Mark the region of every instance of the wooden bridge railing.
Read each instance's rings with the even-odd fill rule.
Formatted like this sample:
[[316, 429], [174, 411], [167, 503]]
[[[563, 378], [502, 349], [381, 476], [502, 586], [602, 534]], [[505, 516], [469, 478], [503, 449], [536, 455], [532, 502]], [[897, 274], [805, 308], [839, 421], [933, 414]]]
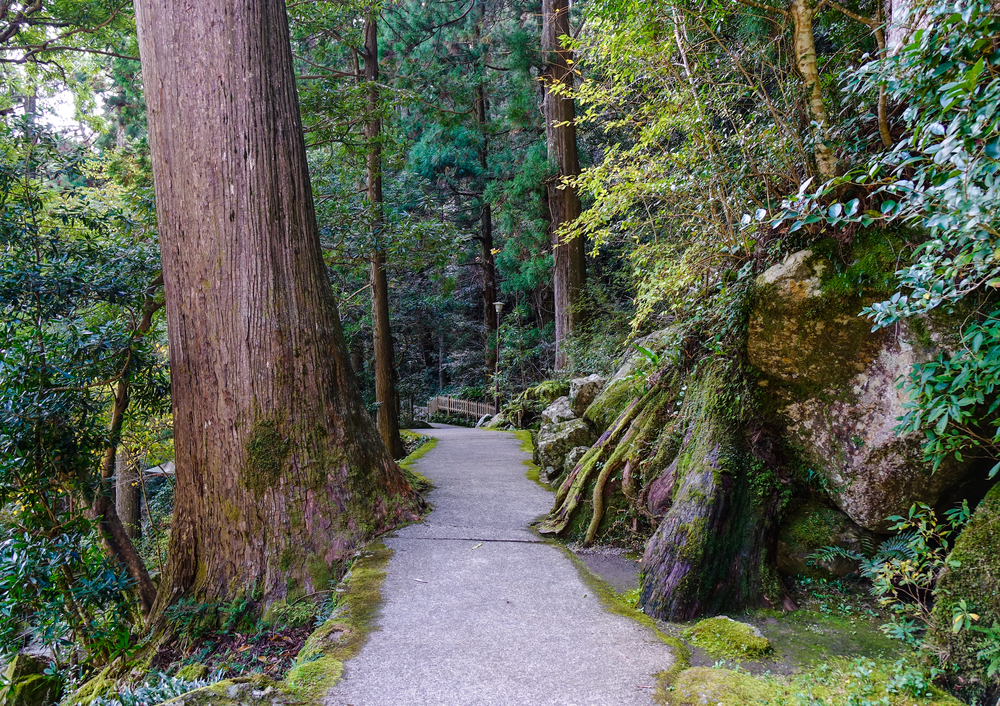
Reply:
[[495, 411], [494, 406], [490, 403], [478, 402], [445, 396], [438, 396], [428, 401], [427, 406], [428, 417], [438, 412], [467, 416], [474, 419], [478, 419], [485, 415], [493, 415]]

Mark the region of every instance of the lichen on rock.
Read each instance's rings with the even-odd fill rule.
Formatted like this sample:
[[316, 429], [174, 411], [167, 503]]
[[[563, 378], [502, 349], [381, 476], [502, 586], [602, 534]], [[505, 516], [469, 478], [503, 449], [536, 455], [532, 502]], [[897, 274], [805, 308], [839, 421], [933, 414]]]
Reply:
[[932, 342], [939, 337], [918, 334], [913, 325], [902, 324], [893, 330], [870, 331], [870, 322], [858, 314], [871, 297], [826, 295], [822, 280], [833, 265], [808, 250], [793, 254], [758, 278], [758, 292], [749, 325], [747, 352], [749, 361], [763, 374], [760, 383], [773, 422], [784, 426], [787, 444], [798, 449], [801, 456], [824, 481], [831, 501], [863, 528], [886, 533], [889, 515], [903, 515], [916, 501], [932, 505], [968, 476], [971, 464], [950, 459], [931, 475], [930, 466], [924, 459], [918, 434], [897, 436], [895, 430], [908, 398], [896, 383], [917, 364], [930, 360], [937, 351]]
[[563, 423], [574, 420], [578, 417], [573, 411], [568, 396], [564, 396], [555, 400], [541, 412], [542, 426]]
[[571, 380], [568, 400], [573, 413], [578, 417], [583, 417], [587, 409], [603, 388], [605, 384], [605, 379], [599, 375], [593, 374], [586, 377]]
[[561, 473], [566, 456], [573, 448], [582, 446], [587, 447], [594, 441], [593, 434], [585, 421], [579, 419], [575, 419], [567, 422], [543, 425], [538, 432], [535, 443], [539, 466], [543, 468], [551, 467]]

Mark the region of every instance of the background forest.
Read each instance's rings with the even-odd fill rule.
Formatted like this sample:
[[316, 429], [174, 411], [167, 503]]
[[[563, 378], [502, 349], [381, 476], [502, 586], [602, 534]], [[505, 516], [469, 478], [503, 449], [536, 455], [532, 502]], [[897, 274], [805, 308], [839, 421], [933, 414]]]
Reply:
[[[556, 505], [540, 532], [645, 552], [639, 604], [649, 616], [673, 622], [755, 606], [788, 607], [792, 576], [828, 581], [859, 571], [888, 613], [886, 631], [916, 651], [920, 674], [971, 704], [995, 700], [1000, 686], [1000, 496], [992, 484], [1000, 466], [1000, 315], [994, 290], [1000, 286], [1000, 16], [988, 1], [680, 0], [396, 0], [376, 4], [328, 0], [287, 4], [298, 95], [323, 256], [361, 396], [390, 454], [401, 460], [415, 443], [399, 430], [418, 425], [430, 397], [447, 395], [495, 404], [494, 428], [533, 428], [542, 476], [557, 490]], [[36, 647], [52, 657], [40, 703], [53, 701], [137, 658], [157, 614], [206, 655], [205, 635], [250, 628], [262, 611], [300, 644], [334, 604], [259, 606], [251, 594], [213, 603], [193, 594], [165, 607], [156, 592], [167, 561], [174, 487], [170, 373], [150, 144], [133, 6], [116, 0], [0, 1], [0, 654]], [[597, 374], [605, 388], [591, 405], [559, 420], [542, 412], [570, 391], [569, 380]], [[194, 671], [118, 697], [121, 703], [157, 703], [208, 676]], [[547, 425], [586, 421], [583, 439], [545, 457]], [[225, 675], [248, 670], [251, 656], [276, 676], [293, 662], [256, 644]], [[822, 523], [789, 569], [789, 540]], [[858, 410], [878, 397], [902, 400], [879, 418]], [[322, 589], [346, 567], [326, 567]]]

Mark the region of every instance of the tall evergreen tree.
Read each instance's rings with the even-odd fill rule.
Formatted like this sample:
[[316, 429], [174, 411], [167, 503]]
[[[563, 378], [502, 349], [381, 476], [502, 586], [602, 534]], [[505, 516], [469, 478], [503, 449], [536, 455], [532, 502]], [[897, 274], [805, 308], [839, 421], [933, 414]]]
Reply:
[[294, 81], [285, 6], [281, 0], [214, 0], [185, 8], [163, 0], [143, 0], [137, 10], [141, 54], [146, 94], [168, 312], [177, 479], [169, 561], [158, 598], [159, 610], [186, 594], [210, 599], [229, 598], [242, 591], [259, 593], [267, 603], [325, 588], [358, 542], [413, 515], [417, 501], [361, 404], [320, 249]]

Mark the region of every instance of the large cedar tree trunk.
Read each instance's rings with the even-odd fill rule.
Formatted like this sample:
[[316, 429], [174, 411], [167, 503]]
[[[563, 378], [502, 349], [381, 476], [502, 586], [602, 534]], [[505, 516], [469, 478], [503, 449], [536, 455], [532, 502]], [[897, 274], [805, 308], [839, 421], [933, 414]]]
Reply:
[[399, 405], [396, 370], [389, 311], [387, 279], [383, 240], [381, 139], [380, 100], [377, 83], [379, 77], [377, 23], [377, 15], [372, 11], [366, 19], [364, 52], [365, 60], [365, 78], [368, 83], [368, 106], [371, 116], [365, 127], [365, 137], [368, 142], [367, 163], [367, 193], [373, 216], [374, 249], [371, 258], [372, 306], [377, 414], [377, 425], [380, 436], [394, 458], [402, 458], [405, 454], [399, 430]]
[[542, 0], [542, 47], [545, 63], [545, 94], [543, 107], [549, 160], [558, 166], [559, 174], [548, 185], [548, 198], [554, 260], [553, 281], [555, 312], [556, 369], [562, 369], [566, 363], [564, 343], [579, 321], [578, 301], [585, 281], [585, 250], [582, 238], [575, 238], [567, 242], [559, 242], [558, 230], [565, 224], [574, 221], [581, 213], [580, 199], [576, 189], [563, 183], [563, 177], [574, 177], [580, 173], [577, 149], [574, 100], [563, 93], [555, 93], [548, 87], [558, 85], [571, 88], [573, 84], [573, 53], [563, 47], [559, 38], [570, 34], [569, 23], [569, 0]]
[[327, 587], [341, 563], [364, 539], [414, 516], [419, 502], [378, 436], [358, 393], [320, 248], [293, 75], [285, 5], [282, 0], [210, 0], [188, 5], [162, 0], [139, 0], [136, 5], [167, 305], [176, 459], [176, 494], [168, 561], [153, 614], [185, 595], [205, 600], [229, 599], [239, 594], [260, 596], [265, 604]]

